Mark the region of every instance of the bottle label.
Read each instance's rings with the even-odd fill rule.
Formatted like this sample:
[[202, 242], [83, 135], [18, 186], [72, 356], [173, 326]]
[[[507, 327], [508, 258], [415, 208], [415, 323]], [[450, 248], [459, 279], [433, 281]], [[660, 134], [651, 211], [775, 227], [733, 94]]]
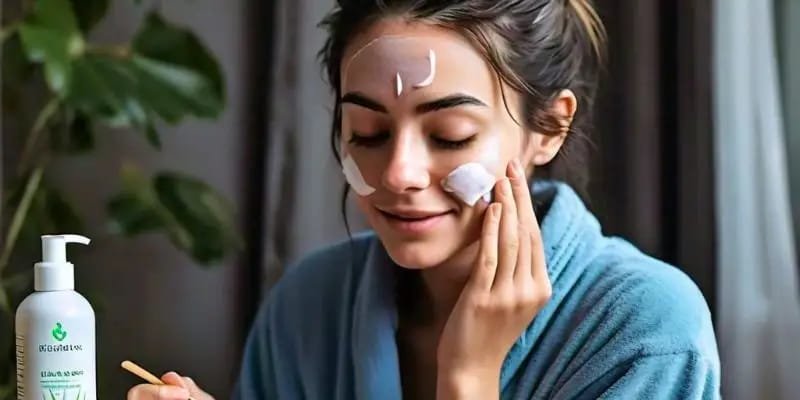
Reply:
[[[94, 326], [86, 327], [73, 320], [57, 320], [47, 324], [33, 324], [27, 328], [27, 335], [18, 335], [16, 343], [17, 361], [17, 399], [56, 400], [95, 400], [96, 396], [95, 389]], [[48, 329], [33, 328], [39, 326]]]

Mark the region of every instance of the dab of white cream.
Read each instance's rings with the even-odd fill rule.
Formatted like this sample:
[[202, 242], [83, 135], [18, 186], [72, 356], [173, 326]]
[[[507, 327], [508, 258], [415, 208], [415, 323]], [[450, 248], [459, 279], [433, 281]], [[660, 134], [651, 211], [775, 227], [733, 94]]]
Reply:
[[428, 56], [430, 67], [428, 76], [421, 82], [413, 86], [416, 88], [420, 88], [428, 86], [432, 84], [435, 78], [436, 72], [436, 53], [431, 49]]
[[361, 196], [367, 196], [377, 191], [366, 182], [353, 158], [349, 154], [342, 160], [342, 170], [346, 180], [356, 193]]
[[471, 162], [460, 166], [451, 172], [446, 178], [442, 180], [441, 185], [446, 192], [452, 193], [466, 204], [473, 207], [481, 197], [487, 202], [491, 202], [491, 192], [496, 182], [495, 176], [490, 173], [482, 164], [475, 162]]
[[396, 92], [398, 97], [402, 94], [403, 90], [403, 84], [401, 76], [399, 72], [396, 75]]

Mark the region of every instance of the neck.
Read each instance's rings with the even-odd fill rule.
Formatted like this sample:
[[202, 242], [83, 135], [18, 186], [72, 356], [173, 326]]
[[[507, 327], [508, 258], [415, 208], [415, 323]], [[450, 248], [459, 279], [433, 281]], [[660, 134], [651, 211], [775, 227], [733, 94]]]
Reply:
[[445, 262], [433, 268], [425, 269], [420, 272], [420, 281], [424, 295], [417, 304], [423, 310], [430, 310], [428, 322], [438, 326], [443, 326], [449, 316], [470, 276], [479, 247], [479, 242], [475, 242], [456, 254]]

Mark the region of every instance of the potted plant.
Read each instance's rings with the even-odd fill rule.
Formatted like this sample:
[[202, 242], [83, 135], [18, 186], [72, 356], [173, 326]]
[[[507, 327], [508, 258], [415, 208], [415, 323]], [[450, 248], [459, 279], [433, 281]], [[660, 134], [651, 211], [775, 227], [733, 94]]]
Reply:
[[[32, 275], [29, 263], [18, 269], [12, 259], [37, 248], [40, 234], [82, 231], [82, 220], [69, 201], [70, 193], [60, 191], [46, 179], [54, 159], [92, 153], [97, 127], [124, 128], [143, 134], [156, 152], [161, 147], [157, 126], [178, 124], [188, 117], [216, 119], [225, 107], [225, 90], [223, 76], [213, 55], [191, 31], [171, 23], [155, 10], [148, 12], [137, 32], [126, 44], [96, 45], [87, 39], [87, 33], [105, 16], [110, 0], [25, 0], [16, 14], [4, 22], [0, 37], [3, 47], [3, 114], [21, 120], [31, 106], [36, 109], [26, 128], [3, 132], [22, 143], [22, 151], [11, 169], [7, 169], [3, 202], [3, 230], [0, 234], [0, 355], [5, 361], [0, 361], [0, 399], [13, 399], [15, 386], [13, 327], [14, 308], [31, 289]], [[213, 265], [241, 246], [241, 239], [234, 227], [231, 209], [226, 200], [201, 180], [177, 172], [161, 171], [148, 176], [131, 164], [120, 172], [121, 191], [107, 200], [107, 214], [112, 233], [127, 236], [161, 231], [175, 246], [188, 254], [200, 265]], [[30, 93], [43, 93], [42, 99], [31, 99]]]

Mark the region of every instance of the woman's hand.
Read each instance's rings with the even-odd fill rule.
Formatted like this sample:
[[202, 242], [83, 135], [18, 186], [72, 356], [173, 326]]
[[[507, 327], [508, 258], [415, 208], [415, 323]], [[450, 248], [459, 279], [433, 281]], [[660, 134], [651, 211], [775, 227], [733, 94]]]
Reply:
[[194, 400], [215, 400], [212, 396], [206, 393], [197, 386], [191, 378], [187, 377], [183, 377], [174, 372], [170, 372], [163, 375], [161, 379], [166, 385], [140, 384], [130, 389], [127, 395], [127, 400], [186, 400], [191, 397]]
[[504, 178], [497, 182], [495, 189], [495, 203], [491, 204], [485, 214], [479, 253], [471, 275], [445, 325], [438, 346], [437, 398], [496, 398], [499, 394], [499, 376], [503, 361], [511, 347], [551, 296], [551, 286], [547, 273], [540, 230], [534, 212], [525, 174], [518, 161], [509, 164], [507, 174], [510, 179]]

